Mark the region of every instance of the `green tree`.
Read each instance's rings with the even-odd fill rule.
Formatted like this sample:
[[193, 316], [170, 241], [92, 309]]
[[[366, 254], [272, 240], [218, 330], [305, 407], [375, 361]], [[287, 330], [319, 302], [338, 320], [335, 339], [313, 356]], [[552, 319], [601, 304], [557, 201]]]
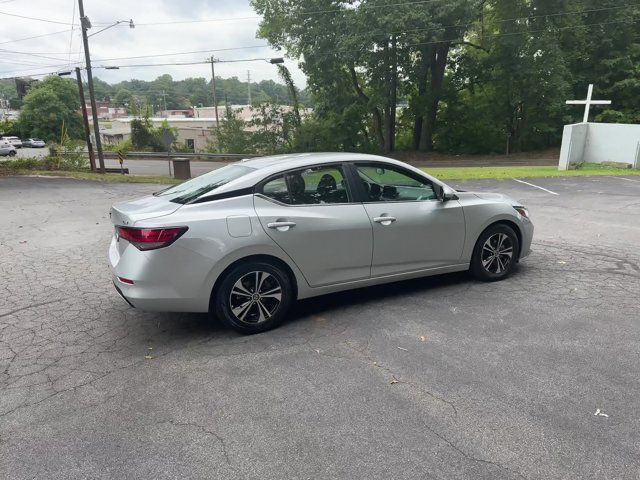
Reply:
[[129, 107], [133, 105], [134, 97], [131, 91], [125, 88], [119, 88], [113, 98], [112, 102], [115, 106], [122, 107], [126, 106]]
[[[252, 5], [263, 17], [258, 35], [267, 39], [273, 46], [286, 49], [295, 58], [305, 58], [301, 65], [309, 80], [308, 88], [321, 105], [320, 111], [330, 111], [336, 116], [348, 110], [351, 115], [354, 111], [348, 107], [357, 102], [364, 117], [366, 129], [358, 129], [361, 138], [353, 140], [355, 144], [377, 144], [382, 151], [394, 151], [397, 122], [396, 115], [399, 96], [404, 95], [411, 99], [410, 109], [415, 121], [415, 142], [417, 147], [431, 149], [434, 128], [449, 51], [462, 36], [467, 22], [477, 14], [469, 0], [435, 0], [418, 8], [410, 3], [389, 5], [385, 0], [363, 0], [355, 4], [351, 2], [337, 3], [330, 0], [253, 0]], [[307, 11], [326, 12], [308, 15]], [[343, 100], [339, 105], [336, 98]]]
[[70, 138], [83, 139], [83, 132], [82, 119], [79, 113], [80, 105], [79, 96], [76, 84], [71, 80], [55, 76], [50, 76], [39, 82], [35, 83], [24, 98], [23, 106], [19, 118], [19, 122], [21, 134], [26, 137], [37, 137], [47, 140], [60, 141], [61, 136], [64, 128]]
[[238, 115], [238, 111], [234, 111], [227, 103], [225, 113], [219, 127], [214, 132], [216, 146], [210, 145], [209, 149], [217, 151], [221, 153], [242, 153], [244, 154], [255, 153], [251, 140], [250, 135], [247, 131], [247, 126], [243, 120]]

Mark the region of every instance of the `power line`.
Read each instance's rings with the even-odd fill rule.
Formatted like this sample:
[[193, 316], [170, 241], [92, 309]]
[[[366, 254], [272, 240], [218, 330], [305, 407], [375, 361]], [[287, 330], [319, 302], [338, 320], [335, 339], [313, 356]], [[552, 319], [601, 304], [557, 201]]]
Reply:
[[72, 26], [70, 34], [68, 58], [69, 64], [71, 67], [71, 61], [73, 42], [73, 30], [75, 26], [76, 1], [77, 0], [72, 0], [72, 11], [71, 26]]
[[217, 52], [240, 50], [248, 49], [265, 48], [270, 48], [270, 45], [266, 44], [259, 45], [214, 49], [198, 50], [194, 51], [166, 53], [160, 54], [145, 55], [126, 57], [117, 57], [111, 58], [99, 59], [93, 60], [97, 62], [104, 61], [127, 60], [132, 59], [153, 58], [170, 56], [174, 55], [178, 55], [197, 54]]
[[[106, 65], [95, 67], [103, 69], [111, 67], [126, 68], [142, 68], [151, 67], [174, 66], [201, 65], [210, 63], [207, 61], [194, 61], [192, 62], [178, 62], [162, 63], [142, 64]], [[618, 24], [624, 24], [629, 25], [637, 23], [637, 21], [621, 20], [623, 21], [615, 21], [576, 25], [554, 28], [554, 31], [577, 29]], [[483, 38], [495, 38], [508, 37], [516, 35], [525, 35], [548, 32], [550, 29], [539, 29], [537, 30], [531, 30], [493, 34], [485, 34]], [[447, 42], [451, 43], [464, 41], [464, 38], [444, 38], [437, 40], [407, 44], [403, 47], [412, 47], [437, 44]], [[42, 68], [64, 68], [67, 64], [60, 65], [55, 65], [43, 66], [38, 68], [18, 70], [17, 71], [38, 70]], [[232, 63], [246, 61], [253, 61], [259, 59], [233, 59], [220, 61], [220, 63]], [[323, 57], [343, 53], [339, 51], [333, 51], [317, 55]], [[58, 73], [56, 72], [34, 74], [31, 76], [38, 76]], [[0, 72], [1, 74], [13, 73], [16, 71]], [[208, 53], [213, 50], [207, 50]], [[76, 62], [77, 65], [82, 62]], [[360, 53], [364, 53], [363, 49]]]
[[[310, 10], [295, 12], [298, 15], [317, 15], [329, 13], [339, 13], [351, 11], [357, 11], [388, 8], [394, 8], [404, 6], [410, 6], [441, 2], [444, 0], [417, 0], [415, 1], [390, 3], [381, 5], [365, 5], [352, 9], [338, 9]], [[136, 26], [159, 26], [166, 25], [189, 24], [217, 22], [226, 22], [250, 20], [261, 19], [261, 16], [247, 16], [245, 17], [231, 17], [210, 19], [192, 20], [187, 20], [167, 21], [140, 23], [136, 22]]]
[[0, 15], [2, 15], [19, 18], [42, 22], [57, 24], [64, 25], [71, 25], [70, 23], [58, 21], [40, 18], [25, 16], [17, 14], [14, 14], [6, 12], [0, 12]]
[[17, 39], [0, 42], [0, 45], [4, 44], [13, 43], [29, 40], [34, 39], [61, 34], [64, 33], [70, 32], [77, 29], [67, 29], [65, 30], [32, 36]]

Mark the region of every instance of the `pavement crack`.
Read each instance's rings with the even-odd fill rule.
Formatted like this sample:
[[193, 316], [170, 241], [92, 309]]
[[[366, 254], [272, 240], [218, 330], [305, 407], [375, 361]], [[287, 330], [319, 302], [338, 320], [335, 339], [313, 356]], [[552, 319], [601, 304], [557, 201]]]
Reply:
[[12, 315], [21, 311], [27, 310], [32, 308], [36, 308], [42, 306], [48, 305], [50, 304], [62, 302], [65, 299], [58, 299], [56, 300], [52, 300], [50, 301], [37, 303], [33, 304], [23, 307], [4, 313], [0, 314], [0, 318]]
[[527, 480], [527, 478], [521, 473], [513, 470], [497, 462], [476, 457], [466, 452], [456, 445], [455, 443], [439, 433], [431, 427], [425, 423], [424, 426], [428, 431], [444, 442], [450, 447], [466, 459], [474, 462], [481, 463], [494, 466], [510, 473], [516, 475], [520, 478]]

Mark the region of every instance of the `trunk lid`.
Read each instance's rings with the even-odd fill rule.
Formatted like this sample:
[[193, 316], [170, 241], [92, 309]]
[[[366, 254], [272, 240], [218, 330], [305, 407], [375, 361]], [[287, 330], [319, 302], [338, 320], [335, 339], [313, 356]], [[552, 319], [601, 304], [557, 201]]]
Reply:
[[117, 203], [112, 206], [110, 215], [112, 223], [116, 226], [134, 226], [136, 222], [169, 215], [179, 209], [183, 205], [171, 201], [165, 197], [149, 195], [136, 200]]

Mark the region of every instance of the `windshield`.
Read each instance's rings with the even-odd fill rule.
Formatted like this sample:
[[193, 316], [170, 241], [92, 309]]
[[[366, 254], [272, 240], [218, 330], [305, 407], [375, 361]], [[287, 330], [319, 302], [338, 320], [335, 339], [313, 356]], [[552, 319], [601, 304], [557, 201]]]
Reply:
[[171, 201], [184, 204], [194, 200], [205, 194], [210, 192], [254, 170], [253, 168], [241, 165], [234, 164], [223, 167], [180, 184], [156, 193], [153, 195], [160, 196], [172, 196]]

